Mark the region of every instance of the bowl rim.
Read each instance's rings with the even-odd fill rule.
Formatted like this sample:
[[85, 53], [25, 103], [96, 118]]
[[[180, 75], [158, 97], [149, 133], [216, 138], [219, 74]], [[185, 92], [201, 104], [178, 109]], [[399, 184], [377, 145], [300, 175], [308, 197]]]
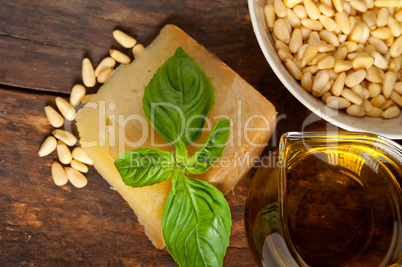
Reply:
[[[280, 60], [273, 46], [269, 46], [269, 41], [273, 39], [266, 29], [266, 25], [259, 23], [258, 13], [258, 9], [261, 9], [261, 2], [266, 0], [248, 0], [248, 6], [252, 24], [255, 35], [261, 49], [269, 65], [281, 82], [294, 97], [316, 115], [334, 125], [338, 127], [349, 131], [373, 133], [384, 136], [391, 139], [402, 139], [402, 115], [397, 118], [389, 120], [385, 120], [381, 118], [371, 118], [367, 117], [361, 118], [352, 117], [341, 111], [329, 108], [320, 100], [314, 97], [302, 87], [291, 75]], [[399, 123], [398, 127], [384, 127], [365, 125], [363, 120], [379, 123], [388, 122], [392, 125], [393, 122]], [[277, 64], [278, 59], [282, 64]], [[399, 132], [394, 130], [400, 128]], [[259, 11], [263, 14], [263, 10]], [[262, 21], [265, 24], [265, 20]]]

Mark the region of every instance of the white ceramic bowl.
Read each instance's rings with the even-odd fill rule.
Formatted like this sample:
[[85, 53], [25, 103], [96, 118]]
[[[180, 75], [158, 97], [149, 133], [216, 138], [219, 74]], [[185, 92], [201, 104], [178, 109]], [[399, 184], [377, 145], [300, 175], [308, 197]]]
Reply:
[[292, 76], [278, 57], [271, 34], [268, 29], [264, 15], [264, 7], [267, 0], [248, 0], [249, 10], [254, 31], [263, 53], [272, 69], [280, 80], [291, 93], [305, 106], [320, 117], [333, 124], [341, 128], [351, 131], [369, 132], [385, 136], [392, 139], [402, 139], [402, 115], [397, 118], [389, 120], [385, 120], [381, 118], [372, 118], [368, 117], [358, 118], [349, 116], [345, 112], [332, 109], [326, 106], [321, 100], [314, 97], [302, 87], [298, 81]]

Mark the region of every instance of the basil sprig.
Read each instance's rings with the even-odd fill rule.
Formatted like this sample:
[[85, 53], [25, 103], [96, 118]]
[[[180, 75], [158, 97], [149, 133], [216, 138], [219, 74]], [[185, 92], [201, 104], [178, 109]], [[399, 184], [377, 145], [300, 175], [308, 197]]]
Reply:
[[189, 160], [188, 151], [186, 146], [197, 141], [201, 136], [206, 117], [214, 103], [214, 89], [209, 79], [199, 66], [182, 48], [178, 48], [173, 56], [166, 61], [163, 66], [159, 68], [145, 90], [143, 100], [143, 108], [147, 119], [164, 139], [175, 147], [174, 156], [167, 152], [154, 149], [144, 148], [129, 151], [119, 156], [115, 161], [115, 165], [125, 184], [134, 187], [141, 187], [156, 184], [164, 181], [171, 177], [172, 188], [165, 202], [162, 215], [162, 232], [167, 247], [176, 262], [181, 266], [222, 266], [224, 256], [229, 245], [231, 222], [231, 216], [229, 207], [222, 193], [212, 185], [204, 181], [188, 177], [187, 174], [200, 174], [206, 172], [221, 157], [229, 135], [230, 125], [230, 118], [223, 119], [218, 122], [197, 152]]

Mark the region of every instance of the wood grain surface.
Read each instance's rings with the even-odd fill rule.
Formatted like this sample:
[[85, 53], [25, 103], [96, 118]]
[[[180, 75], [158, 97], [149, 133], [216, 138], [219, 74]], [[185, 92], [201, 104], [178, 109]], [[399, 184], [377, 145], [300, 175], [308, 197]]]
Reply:
[[[81, 82], [81, 61], [86, 55], [96, 64], [107, 54], [110, 48], [116, 48], [128, 53], [132, 51], [120, 47], [112, 37], [112, 30], [120, 29], [137, 38], [140, 43], [147, 45], [153, 40], [163, 26], [168, 23], [176, 24], [214, 53], [242, 76], [276, 106], [278, 113], [277, 129], [264, 153], [269, 153], [277, 147], [280, 134], [289, 131], [312, 130], [334, 128], [311, 113], [292, 96], [278, 80], [266, 62], [259, 48], [252, 29], [246, 0], [169, 0], [165, 1], [149, 0], [88, 0], [84, 1], [72, 0], [51, 1], [7, 0], [0, 3], [0, 159], [0, 266], [177, 266], [167, 251], [155, 249], [145, 235], [133, 212], [126, 202], [91, 168], [88, 175], [89, 185], [82, 189], [77, 189], [69, 184], [62, 187], [55, 186], [51, 178], [50, 167], [52, 160], [57, 158], [55, 152], [45, 158], [38, 158], [37, 152], [40, 145], [53, 129], [48, 123], [44, 111], [45, 105], [54, 105], [55, 96], [67, 96], [74, 84]], [[224, 266], [255, 266], [248, 248], [244, 228], [244, 205], [249, 184], [256, 169], [253, 169], [227, 197], [232, 212], [233, 224], [230, 245], [224, 260]], [[307, 117], [313, 123], [303, 124]], [[96, 92], [96, 87], [89, 92]]]

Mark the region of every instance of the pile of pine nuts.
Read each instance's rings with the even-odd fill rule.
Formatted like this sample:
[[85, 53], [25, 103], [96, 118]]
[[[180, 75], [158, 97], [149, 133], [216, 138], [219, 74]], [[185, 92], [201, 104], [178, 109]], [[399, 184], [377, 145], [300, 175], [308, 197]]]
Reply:
[[[58, 186], [62, 186], [66, 185], [68, 181], [77, 188], [82, 188], [86, 186], [88, 182], [84, 173], [88, 172], [88, 165], [93, 165], [93, 162], [87, 155], [81, 147], [77, 146], [77, 138], [70, 132], [58, 128], [62, 127], [66, 121], [75, 121], [76, 109], [82, 102], [84, 104], [89, 103], [94, 94], [86, 94], [86, 87], [91, 87], [95, 86], [97, 82], [101, 84], [106, 82], [116, 67], [116, 63], [127, 64], [131, 63], [131, 58], [122, 52], [114, 49], [109, 50], [110, 56], [106, 57], [100, 61], [95, 70], [89, 58], [84, 58], [82, 62], [82, 81], [84, 85], [77, 84], [72, 87], [69, 102], [61, 97], [56, 97], [55, 101], [58, 111], [51, 106], [45, 106], [45, 113], [50, 124], [55, 128], [52, 132], [52, 135], [46, 138], [39, 149], [38, 154], [41, 157], [46, 156], [57, 150], [58, 161], [54, 161], [51, 166], [51, 172], [54, 183]], [[132, 48], [132, 52], [134, 56], [140, 53], [144, 50], [144, 46], [140, 44], [132, 37], [119, 30], [115, 30], [112, 35], [116, 41], [125, 48]], [[71, 151], [69, 147], [73, 147]]]
[[388, 119], [399, 117], [402, 104], [402, 35], [402, 0], [267, 0], [267, 4], [264, 9], [267, 25], [273, 36], [278, 55], [294, 78], [300, 81], [302, 87], [316, 97], [320, 97], [323, 102], [328, 106], [335, 109], [345, 109], [348, 115], [359, 117], [367, 116]]

